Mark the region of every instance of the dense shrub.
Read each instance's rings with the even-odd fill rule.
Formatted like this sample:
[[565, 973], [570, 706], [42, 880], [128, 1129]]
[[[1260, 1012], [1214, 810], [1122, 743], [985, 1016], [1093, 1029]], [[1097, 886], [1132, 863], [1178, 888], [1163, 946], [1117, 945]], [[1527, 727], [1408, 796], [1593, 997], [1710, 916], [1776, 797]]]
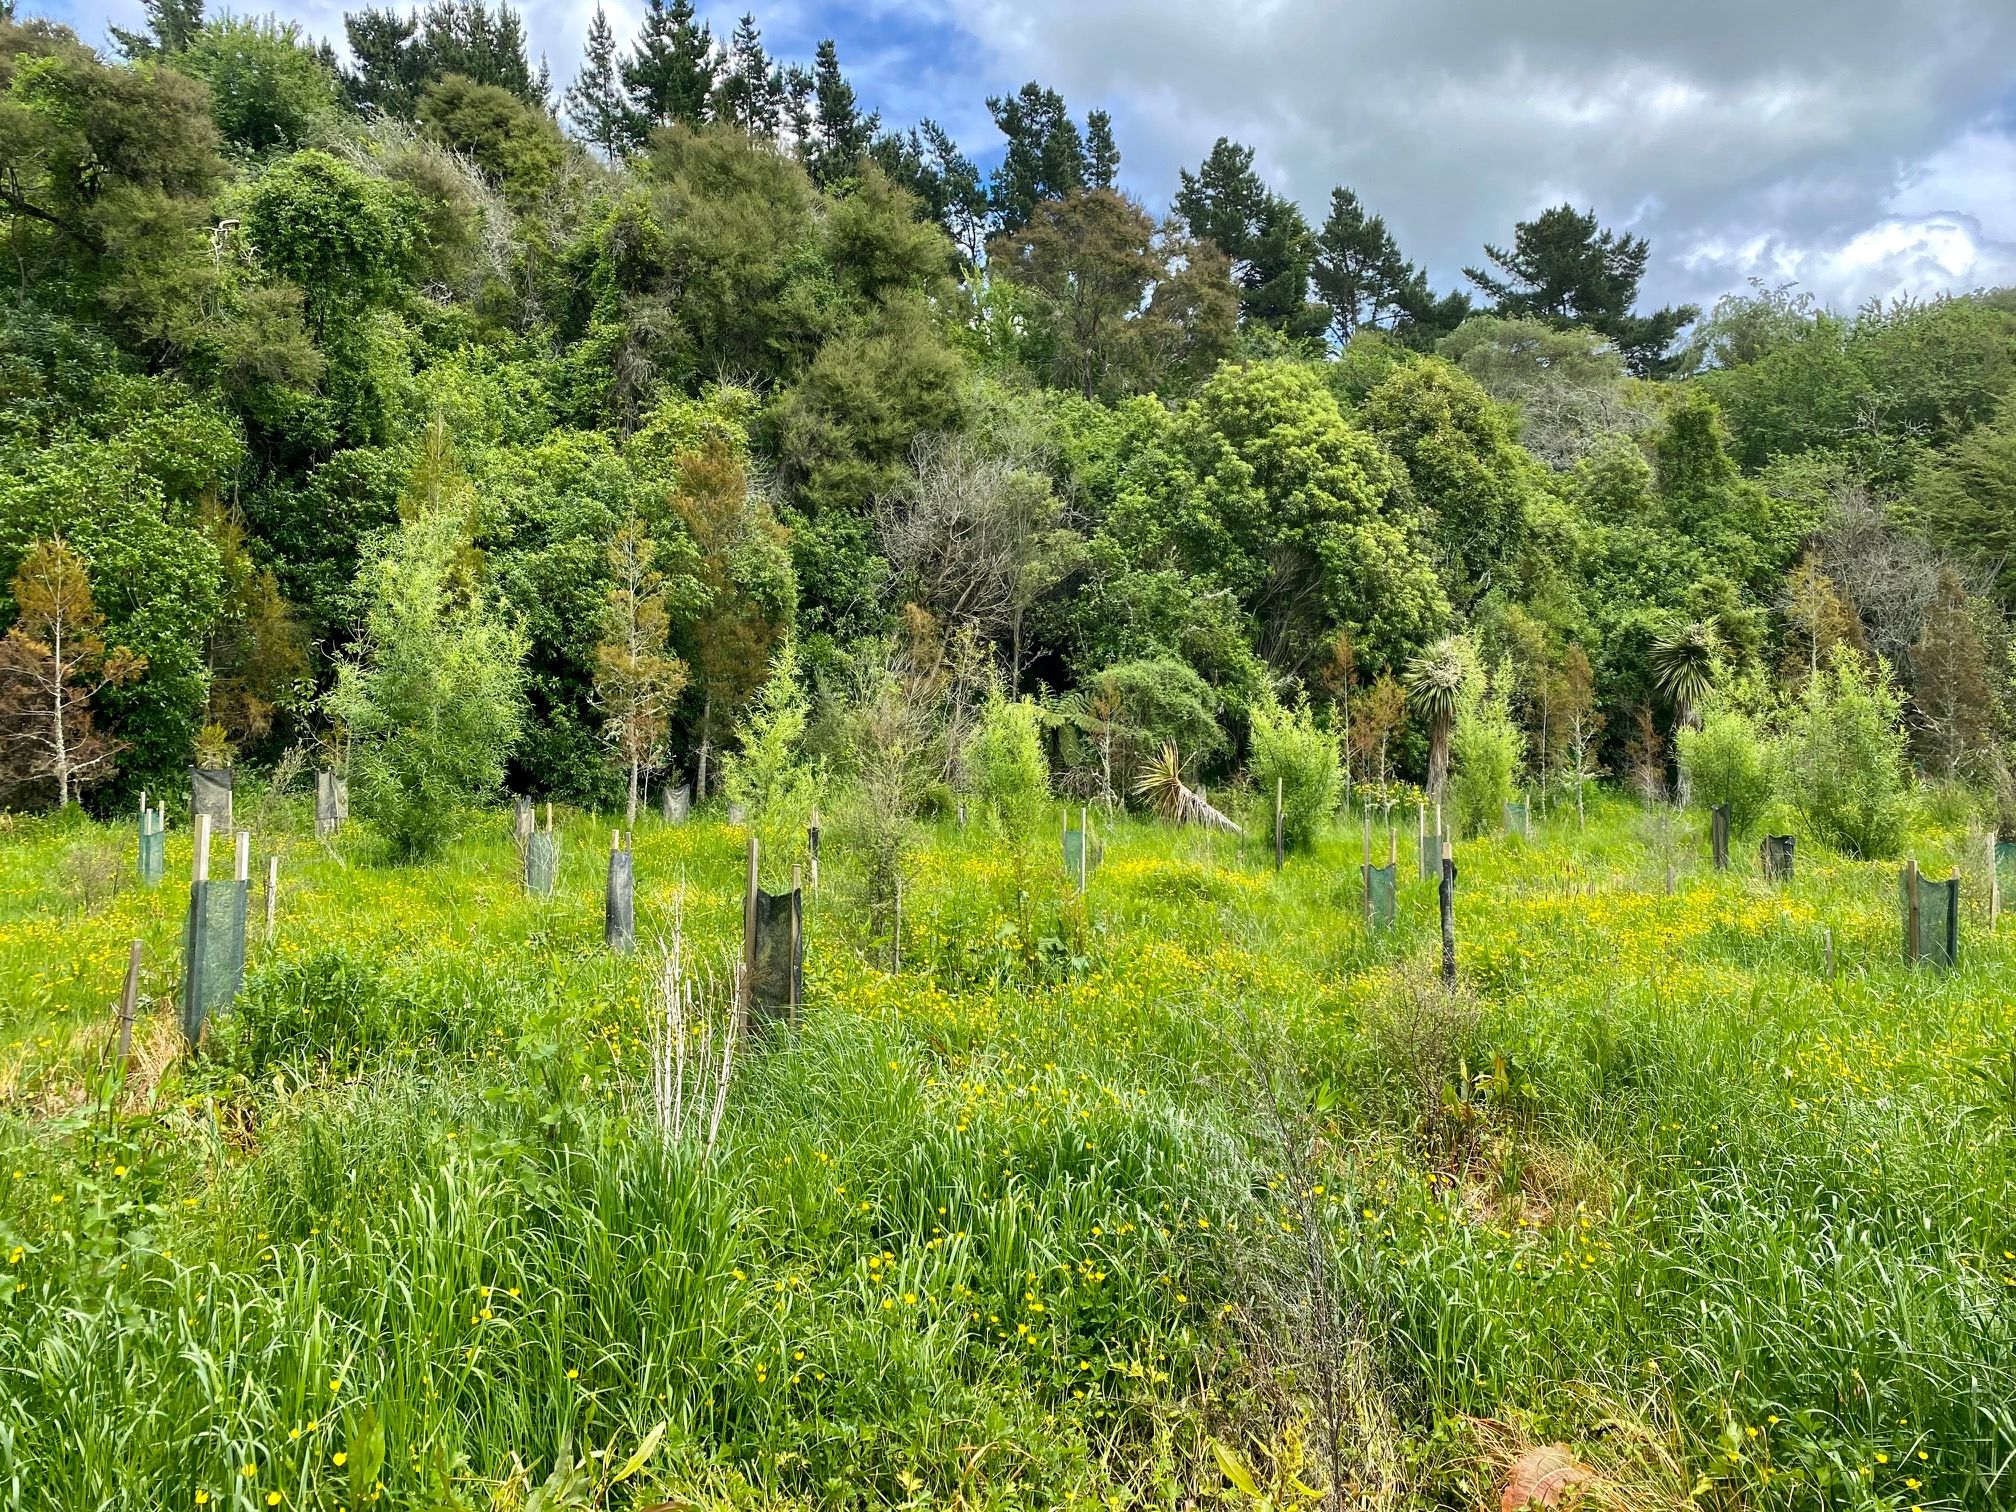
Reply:
[[1459, 832], [1472, 835], [1488, 833], [1500, 825], [1503, 806], [1513, 798], [1518, 774], [1525, 755], [1525, 738], [1511, 717], [1502, 689], [1497, 687], [1459, 711], [1454, 725], [1451, 748], [1454, 764], [1451, 796]]
[[1746, 836], [1756, 833], [1771, 800], [1773, 785], [1767, 744], [1751, 715], [1731, 706], [1718, 706], [1707, 712], [1699, 728], [1683, 729], [1677, 738], [1680, 766], [1694, 799], [1707, 808], [1728, 804], [1732, 833]]
[[1830, 663], [1808, 680], [1787, 730], [1782, 768], [1784, 794], [1814, 837], [1850, 853], [1872, 859], [1895, 855], [1901, 847], [1909, 811], [1901, 696], [1886, 665], [1869, 661], [1844, 648], [1837, 648]]
[[1029, 699], [1009, 700], [997, 689], [991, 692], [967, 747], [966, 762], [974, 795], [996, 823], [1011, 833], [1027, 834], [1040, 819], [1042, 806], [1049, 793], [1048, 769], [1042, 747], [1040, 710]]
[[1327, 731], [1318, 726], [1306, 701], [1289, 710], [1275, 702], [1256, 706], [1252, 712], [1251, 773], [1264, 800], [1271, 804], [1278, 783], [1280, 787], [1285, 841], [1291, 848], [1312, 844], [1320, 827], [1334, 812], [1341, 792], [1341, 770], [1335, 742]]

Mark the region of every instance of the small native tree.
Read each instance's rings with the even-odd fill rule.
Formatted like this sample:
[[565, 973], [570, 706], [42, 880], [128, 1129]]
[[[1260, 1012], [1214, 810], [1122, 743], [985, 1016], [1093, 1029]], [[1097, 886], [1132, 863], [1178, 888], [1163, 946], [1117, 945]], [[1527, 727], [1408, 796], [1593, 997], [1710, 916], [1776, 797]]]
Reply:
[[525, 638], [473, 587], [461, 586], [467, 571], [465, 521], [459, 509], [445, 508], [417, 513], [358, 572], [358, 594], [365, 607], [363, 636], [342, 662], [324, 707], [350, 736], [352, 785], [395, 855], [406, 859], [431, 855], [449, 838], [457, 809], [494, 797], [504, 780], [506, 760], [523, 727]]
[[1595, 754], [1605, 720], [1597, 709], [1593, 668], [1581, 646], [1571, 644], [1563, 651], [1556, 694], [1556, 715], [1563, 729], [1567, 777], [1573, 784], [1579, 828], [1585, 821], [1584, 794], [1587, 782], [1599, 774]]
[[2000, 714], [1988, 650], [1976, 618], [1976, 610], [1958, 573], [1949, 566], [1941, 569], [1938, 596], [1927, 613], [1912, 654], [1913, 700], [1917, 714], [1919, 746], [1927, 769], [1952, 780], [1990, 750]]
[[749, 823], [762, 829], [772, 841], [805, 822], [816, 799], [819, 773], [805, 758], [802, 749], [809, 721], [809, 704], [800, 680], [795, 641], [783, 640], [771, 661], [770, 674], [734, 728], [740, 747], [723, 760], [722, 787], [730, 801], [745, 806]]
[[123, 649], [107, 649], [101, 636], [105, 621], [94, 605], [85, 564], [59, 537], [32, 544], [11, 583], [18, 619], [0, 643], [0, 772], [18, 786], [53, 780], [57, 807], [67, 807], [87, 784], [108, 778], [121, 745], [93, 730], [90, 700], [105, 687], [130, 680], [144, 670], [144, 659]]
[[1367, 781], [1383, 787], [1390, 777], [1389, 751], [1392, 737], [1404, 721], [1406, 712], [1406, 693], [1400, 682], [1388, 671], [1382, 671], [1370, 686], [1362, 691], [1354, 701], [1354, 713], [1350, 727], [1349, 742]]
[[663, 575], [654, 568], [657, 547], [634, 516], [619, 529], [607, 552], [612, 581], [605, 606], [604, 639], [597, 647], [594, 697], [604, 714], [604, 736], [616, 761], [627, 770], [627, 825], [635, 829], [641, 774], [663, 760], [671, 710], [687, 682], [687, 665], [667, 650], [669, 619]]
[[[1674, 736], [1699, 724], [1699, 706], [1714, 689], [1721, 644], [1712, 626], [1696, 620], [1654, 641], [1649, 661], [1655, 690], [1672, 706]], [[1688, 779], [1685, 767], [1681, 767], [1678, 800], [1684, 805], [1688, 800]]]
[[1514, 796], [1518, 774], [1526, 753], [1526, 739], [1509, 712], [1509, 668], [1502, 665], [1493, 676], [1491, 688], [1460, 711], [1450, 740], [1455, 769], [1451, 789], [1458, 832], [1475, 836], [1490, 832], [1499, 822], [1503, 807]]
[[1826, 573], [1819, 553], [1810, 547], [1787, 578], [1778, 602], [1794, 634], [1786, 639], [1805, 642], [1804, 676], [1816, 675], [1834, 645], [1843, 644], [1862, 650], [1863, 641], [1855, 614], [1830, 576]]

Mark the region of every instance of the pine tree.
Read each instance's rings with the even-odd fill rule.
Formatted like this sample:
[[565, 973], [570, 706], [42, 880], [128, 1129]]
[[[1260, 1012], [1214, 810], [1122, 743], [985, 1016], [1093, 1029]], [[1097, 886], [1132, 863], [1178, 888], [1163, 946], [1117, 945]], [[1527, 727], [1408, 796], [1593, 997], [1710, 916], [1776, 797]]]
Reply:
[[1367, 214], [1353, 190], [1339, 186], [1332, 191], [1330, 212], [1316, 240], [1316, 256], [1310, 271], [1317, 295], [1330, 310], [1332, 331], [1340, 341], [1348, 341], [1355, 329], [1386, 325], [1399, 316], [1404, 296], [1417, 271], [1403, 258], [1382, 217]]
[[884, 133], [873, 144], [870, 155], [890, 178], [917, 197], [940, 227], [945, 230], [969, 261], [980, 262], [986, 241], [987, 197], [979, 171], [938, 123], [927, 118], [906, 134]]
[[629, 142], [629, 114], [621, 83], [615, 39], [602, 4], [598, 3], [590, 26], [582, 68], [566, 96], [568, 116], [577, 131], [609, 161], [614, 161]]
[[1221, 136], [1195, 174], [1184, 169], [1172, 206], [1195, 238], [1209, 241], [1234, 262], [1234, 275], [1241, 288], [1241, 316], [1243, 321], [1270, 326], [1292, 335], [1316, 335], [1327, 322], [1330, 312], [1307, 302], [1309, 274], [1316, 255], [1315, 241], [1297, 205], [1265, 187], [1254, 167], [1254, 151]]
[[880, 114], [860, 115], [853, 87], [847, 83], [838, 64], [836, 44], [830, 38], [818, 43], [812, 75], [815, 111], [810, 138], [801, 144], [802, 153], [814, 181], [825, 188], [853, 174], [874, 141], [880, 125]]
[[618, 66], [630, 107], [628, 129], [633, 145], [655, 128], [676, 124], [696, 127], [704, 121], [721, 65], [710, 28], [697, 20], [691, 0], [651, 0], [634, 54]]
[[1084, 142], [1060, 95], [1031, 81], [1012, 97], [988, 99], [988, 109], [1009, 144], [989, 187], [989, 203], [997, 229], [1011, 233], [1027, 225], [1038, 204], [1060, 200], [1087, 182], [1088, 166]]
[[140, 32], [114, 27], [109, 29], [122, 55], [132, 61], [172, 55], [185, 51], [204, 25], [203, 0], [142, 0], [148, 28]]
[[771, 62], [752, 14], [744, 13], [731, 36], [727, 58], [712, 97], [711, 110], [715, 120], [739, 127], [753, 137], [775, 141], [783, 135], [790, 112], [791, 87], [781, 67]]
[[1578, 213], [1566, 204], [1550, 208], [1533, 220], [1517, 224], [1511, 249], [1486, 244], [1484, 250], [1496, 273], [1469, 266], [1464, 275], [1495, 300], [1500, 316], [1536, 316], [1557, 325], [1583, 325], [1610, 336], [1635, 373], [1656, 377], [1672, 366], [1666, 355], [1681, 328], [1699, 316], [1694, 305], [1667, 307], [1641, 317], [1632, 311], [1650, 254], [1647, 239], [1600, 228], [1594, 210]]
[[145, 660], [125, 650], [107, 650], [102, 637], [104, 617], [95, 607], [84, 562], [59, 538], [34, 543], [24, 557], [11, 585], [19, 616], [0, 644], [0, 772], [17, 787], [53, 780], [57, 807], [68, 807], [85, 784], [106, 778], [121, 746], [94, 731], [89, 702], [103, 688], [128, 681], [144, 670]]
[[1086, 183], [1088, 187], [1110, 189], [1115, 185], [1121, 156], [1113, 135], [1110, 115], [1105, 110], [1094, 110], [1087, 115], [1085, 141]]

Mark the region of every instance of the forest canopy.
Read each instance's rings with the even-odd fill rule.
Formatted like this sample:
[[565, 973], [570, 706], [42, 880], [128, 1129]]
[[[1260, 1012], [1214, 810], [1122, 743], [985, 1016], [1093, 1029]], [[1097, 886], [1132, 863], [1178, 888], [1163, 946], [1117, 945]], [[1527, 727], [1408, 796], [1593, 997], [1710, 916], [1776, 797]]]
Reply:
[[[1649, 244], [1583, 206], [1547, 206], [1480, 251], [1462, 289], [1435, 289], [1375, 208], [1340, 184], [1320, 225], [1264, 181], [1247, 146], [1220, 138], [1172, 185], [1129, 185], [1111, 119], [1035, 82], [987, 103], [1002, 153], [990, 174], [936, 122], [886, 122], [850, 85], [830, 41], [806, 64], [771, 56], [754, 17], [717, 37], [685, 0], [656, 0], [627, 41], [598, 8], [573, 83], [558, 92], [512, 11], [465, 0], [345, 16], [346, 57], [282, 19], [204, 15], [200, 0], [148, 0], [148, 26], [104, 56], [55, 23], [0, 18], [0, 581], [30, 584], [0, 604], [11, 675], [0, 682], [0, 777], [11, 803], [121, 805], [133, 791], [174, 789], [191, 760], [270, 762], [292, 746], [342, 749], [401, 590], [386, 575], [425, 536], [435, 635], [477, 635], [518, 660], [478, 768], [537, 794], [604, 803], [663, 769], [717, 775], [785, 657], [810, 705], [807, 741], [843, 757], [862, 658], [902, 654], [953, 689], [1037, 698], [1052, 756], [1088, 792], [1150, 760], [1164, 732], [1204, 774], [1222, 777], [1293, 709], [1332, 735], [1356, 783], [1437, 777], [1449, 758], [1433, 690], [1454, 644], [1520, 743], [1526, 783], [1578, 782], [1596, 770], [1673, 777], [1678, 742], [1715, 702], [1794, 722], [1818, 678], [1890, 687], [1919, 767], [2005, 793], [2016, 488], [2016, 290], [1830, 311], [1793, 287], [1757, 287], [1702, 310], [1644, 304]], [[33, 698], [54, 679], [91, 761], [52, 771]], [[74, 667], [49, 650], [56, 580], [93, 652]]]

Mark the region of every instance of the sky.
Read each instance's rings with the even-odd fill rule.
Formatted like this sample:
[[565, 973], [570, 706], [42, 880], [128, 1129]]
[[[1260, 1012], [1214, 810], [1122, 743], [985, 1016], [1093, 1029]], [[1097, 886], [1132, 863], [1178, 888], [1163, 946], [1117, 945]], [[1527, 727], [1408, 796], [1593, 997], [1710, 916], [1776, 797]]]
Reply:
[[[1456, 287], [1487, 241], [1505, 245], [1516, 222], [1564, 200], [1651, 241], [1652, 257], [1641, 302], [1712, 301], [1753, 281], [1793, 285], [1846, 312], [1869, 300], [2016, 283], [2016, 4], [2009, 0], [1689, 0], [1528, 0], [1516, 10], [1463, 0], [1187, 0], [768, 0], [755, 13], [772, 53], [808, 61], [818, 39], [831, 36], [862, 101], [898, 127], [932, 116], [984, 167], [998, 160], [1000, 144], [984, 102], [1034, 79], [1061, 92], [1076, 116], [1097, 107], [1113, 114], [1124, 187], [1158, 212], [1220, 134], [1254, 147], [1260, 172], [1320, 224], [1334, 184], [1353, 187], [1439, 288]], [[595, 0], [530, 0], [522, 7], [533, 46], [549, 57], [557, 87], [571, 77]], [[139, 0], [23, 0], [22, 11], [69, 21], [86, 41], [103, 44], [108, 24], [138, 25]], [[278, 12], [341, 44], [341, 0], [279, 0]], [[619, 37], [633, 36], [645, 0], [605, 0]], [[742, 6], [701, 4], [700, 10], [724, 39]]]

